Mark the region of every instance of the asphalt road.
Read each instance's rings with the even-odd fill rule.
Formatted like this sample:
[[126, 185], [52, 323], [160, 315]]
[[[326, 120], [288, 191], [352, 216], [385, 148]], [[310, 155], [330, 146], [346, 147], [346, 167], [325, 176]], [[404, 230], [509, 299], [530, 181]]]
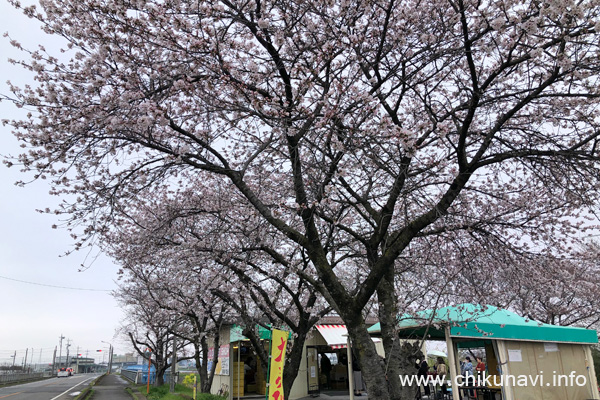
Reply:
[[99, 374], [80, 374], [69, 377], [53, 378], [19, 385], [4, 387], [0, 387], [0, 399], [13, 400], [58, 400], [73, 399], [77, 393], [84, 389], [92, 380], [99, 376]]

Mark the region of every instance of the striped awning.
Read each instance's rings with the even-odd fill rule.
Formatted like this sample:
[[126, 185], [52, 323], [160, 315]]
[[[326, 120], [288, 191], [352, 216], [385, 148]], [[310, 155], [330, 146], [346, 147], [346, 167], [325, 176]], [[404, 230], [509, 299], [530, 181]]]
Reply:
[[[334, 349], [338, 349], [347, 348], [347, 329], [345, 325], [326, 324], [322, 325], [316, 325], [317, 329], [323, 337], [329, 346]], [[377, 343], [382, 340], [378, 338], [372, 338], [373, 342]]]
[[317, 329], [323, 337], [327, 344], [334, 349], [347, 348], [347, 337], [343, 335], [347, 335], [347, 330], [345, 325], [316, 325]]

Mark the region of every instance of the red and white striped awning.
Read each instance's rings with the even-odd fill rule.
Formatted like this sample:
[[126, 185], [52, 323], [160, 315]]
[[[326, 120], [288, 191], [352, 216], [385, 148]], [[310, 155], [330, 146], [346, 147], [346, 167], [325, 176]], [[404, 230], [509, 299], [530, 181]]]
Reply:
[[[348, 348], [347, 347], [347, 329], [345, 325], [328, 325], [316, 325], [317, 329], [323, 337], [327, 344], [334, 349]], [[376, 338], [372, 338], [373, 342], [378, 342], [382, 339]]]
[[317, 329], [323, 337], [327, 344], [334, 349], [347, 348], [347, 337], [342, 335], [347, 335], [347, 330], [345, 325], [316, 325]]

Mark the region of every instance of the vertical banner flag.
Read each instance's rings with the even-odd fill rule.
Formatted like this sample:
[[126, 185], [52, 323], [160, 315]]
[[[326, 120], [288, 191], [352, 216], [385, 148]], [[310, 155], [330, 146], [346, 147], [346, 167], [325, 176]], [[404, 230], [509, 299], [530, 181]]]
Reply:
[[283, 393], [282, 379], [287, 341], [290, 334], [286, 331], [272, 329], [271, 350], [270, 371], [268, 391], [268, 400], [284, 400]]

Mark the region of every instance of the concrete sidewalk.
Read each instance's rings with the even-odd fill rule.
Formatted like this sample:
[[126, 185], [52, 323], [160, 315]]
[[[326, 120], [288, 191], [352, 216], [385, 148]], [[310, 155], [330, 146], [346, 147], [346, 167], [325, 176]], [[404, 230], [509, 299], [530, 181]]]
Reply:
[[[124, 389], [130, 386], [130, 382], [118, 375], [111, 374], [101, 377], [94, 387], [94, 391], [93, 400], [130, 400], [135, 399]], [[133, 388], [132, 388], [135, 395], [135, 398], [141, 400], [146, 398]]]

